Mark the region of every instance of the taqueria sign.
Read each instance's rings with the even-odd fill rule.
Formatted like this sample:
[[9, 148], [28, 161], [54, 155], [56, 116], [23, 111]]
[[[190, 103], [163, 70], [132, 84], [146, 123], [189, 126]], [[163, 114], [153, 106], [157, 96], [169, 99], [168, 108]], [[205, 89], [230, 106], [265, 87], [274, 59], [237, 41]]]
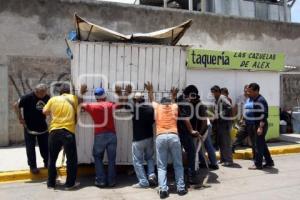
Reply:
[[195, 69], [233, 69], [240, 70], [263, 71], [279, 71], [283, 70], [284, 66], [284, 54], [263, 53], [251, 52], [245, 52], [223, 51], [216, 51], [210, 50], [196, 49], [190, 48], [188, 51], [187, 64], [188, 68]]

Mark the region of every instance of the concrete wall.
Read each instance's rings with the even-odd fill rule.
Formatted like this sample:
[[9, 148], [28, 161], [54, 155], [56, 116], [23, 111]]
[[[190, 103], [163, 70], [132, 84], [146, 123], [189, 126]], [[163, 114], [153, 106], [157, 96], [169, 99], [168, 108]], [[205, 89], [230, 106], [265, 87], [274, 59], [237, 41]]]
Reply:
[[[182, 10], [176, 10], [159, 8], [102, 2], [97, 2], [93, 0], [86, 1], [83, 3], [79, 0], [53, 0], [49, 1], [45, 0], [0, 0], [0, 64], [8, 67], [8, 75], [13, 75], [11, 69], [14, 64], [16, 68], [28, 70], [33, 77], [36, 73], [29, 68], [22, 68], [22, 62], [17, 62], [18, 66], [15, 65], [11, 58], [23, 58], [30, 57], [34, 63], [46, 72], [56, 66], [58, 61], [64, 64], [64, 71], [68, 71], [69, 64], [65, 59], [65, 51], [64, 34], [73, 28], [73, 13], [76, 12], [80, 15], [102, 26], [107, 27], [125, 34], [135, 32], [146, 32], [168, 27], [175, 25], [191, 18], [195, 21], [192, 26], [181, 40], [179, 44], [190, 45], [210, 49], [221, 50], [248, 50], [262, 52], [282, 52], [286, 54], [286, 65], [299, 65], [300, 61], [300, 38], [300, 25], [249, 19], [241, 19], [233, 17], [226, 17], [210, 14], [202, 14], [198, 12], [190, 12]], [[9, 99], [9, 105], [5, 105], [10, 108], [13, 101], [17, 100], [18, 95], [12, 95]], [[10, 110], [10, 128], [15, 123], [13, 115]], [[62, 72], [58, 70], [54, 70], [56, 77]], [[10, 142], [15, 142], [19, 139], [10, 137]], [[10, 79], [8, 83], [9, 88], [14, 88]], [[21, 132], [20, 128], [13, 132]], [[6, 131], [1, 126], [0, 131]], [[0, 120], [6, 119], [0, 116]], [[49, 64], [44, 65], [45, 62]]]

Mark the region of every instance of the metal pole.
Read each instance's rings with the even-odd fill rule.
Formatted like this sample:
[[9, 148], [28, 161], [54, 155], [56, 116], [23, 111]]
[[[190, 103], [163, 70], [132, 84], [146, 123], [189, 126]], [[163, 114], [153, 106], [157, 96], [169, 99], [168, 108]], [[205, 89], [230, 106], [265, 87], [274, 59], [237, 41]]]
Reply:
[[164, 8], [167, 8], [167, 1], [169, 0], [164, 0]]
[[287, 0], [284, 0], [284, 21], [287, 22], [289, 17], [288, 16], [288, 9]]
[[201, 0], [201, 12], [206, 12], [207, 10], [207, 0]]
[[189, 0], [189, 10], [192, 11], [193, 9], [193, 0]]

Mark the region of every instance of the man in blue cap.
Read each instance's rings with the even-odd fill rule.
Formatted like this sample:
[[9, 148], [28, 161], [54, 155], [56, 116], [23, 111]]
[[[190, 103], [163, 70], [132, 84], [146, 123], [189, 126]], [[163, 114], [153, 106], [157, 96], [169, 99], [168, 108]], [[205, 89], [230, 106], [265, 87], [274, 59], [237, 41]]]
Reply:
[[[96, 176], [95, 185], [101, 188], [108, 186], [109, 187], [114, 187], [116, 184], [116, 169], [115, 171], [116, 159], [117, 139], [114, 121], [114, 112], [116, 105], [114, 102], [106, 101], [106, 94], [103, 88], [99, 87], [94, 90], [94, 94], [97, 102], [83, 103], [82, 107], [84, 111], [89, 113], [93, 119], [95, 125], [94, 130], [95, 137], [94, 138], [93, 155], [95, 163]], [[105, 151], [106, 149], [108, 160], [108, 175], [105, 174], [104, 168], [103, 161]], [[116, 91], [120, 92], [120, 87], [116, 86]]]

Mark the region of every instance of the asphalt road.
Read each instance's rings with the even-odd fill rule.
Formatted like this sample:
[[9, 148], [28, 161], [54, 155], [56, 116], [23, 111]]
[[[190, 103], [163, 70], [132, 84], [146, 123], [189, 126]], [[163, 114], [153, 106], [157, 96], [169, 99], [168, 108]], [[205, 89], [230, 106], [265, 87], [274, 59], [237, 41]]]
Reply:
[[[213, 171], [208, 173], [207, 184], [211, 187], [197, 189], [191, 188], [186, 196], [180, 197], [175, 193], [171, 193], [169, 199], [199, 199], [204, 200], [208, 199], [245, 200], [281, 200], [289, 199], [293, 200], [300, 199], [300, 154], [294, 154], [274, 157], [276, 168], [262, 171], [252, 171], [248, 170], [248, 166], [252, 165], [252, 162], [248, 160], [236, 160], [236, 168], [228, 168], [222, 167], [217, 171]], [[0, 198], [4, 200], [10, 200], [14, 199], [19, 200], [48, 200], [52, 199], [73, 200], [81, 199], [114, 200], [148, 200], [159, 199], [156, 189], [135, 189], [130, 186], [136, 182], [135, 176], [120, 175], [118, 181], [118, 186], [113, 189], [99, 189], [93, 185], [93, 177], [80, 177], [81, 186], [77, 191], [64, 191], [62, 187], [59, 187], [55, 190], [47, 190], [45, 181], [35, 182], [25, 182], [0, 184]]]

